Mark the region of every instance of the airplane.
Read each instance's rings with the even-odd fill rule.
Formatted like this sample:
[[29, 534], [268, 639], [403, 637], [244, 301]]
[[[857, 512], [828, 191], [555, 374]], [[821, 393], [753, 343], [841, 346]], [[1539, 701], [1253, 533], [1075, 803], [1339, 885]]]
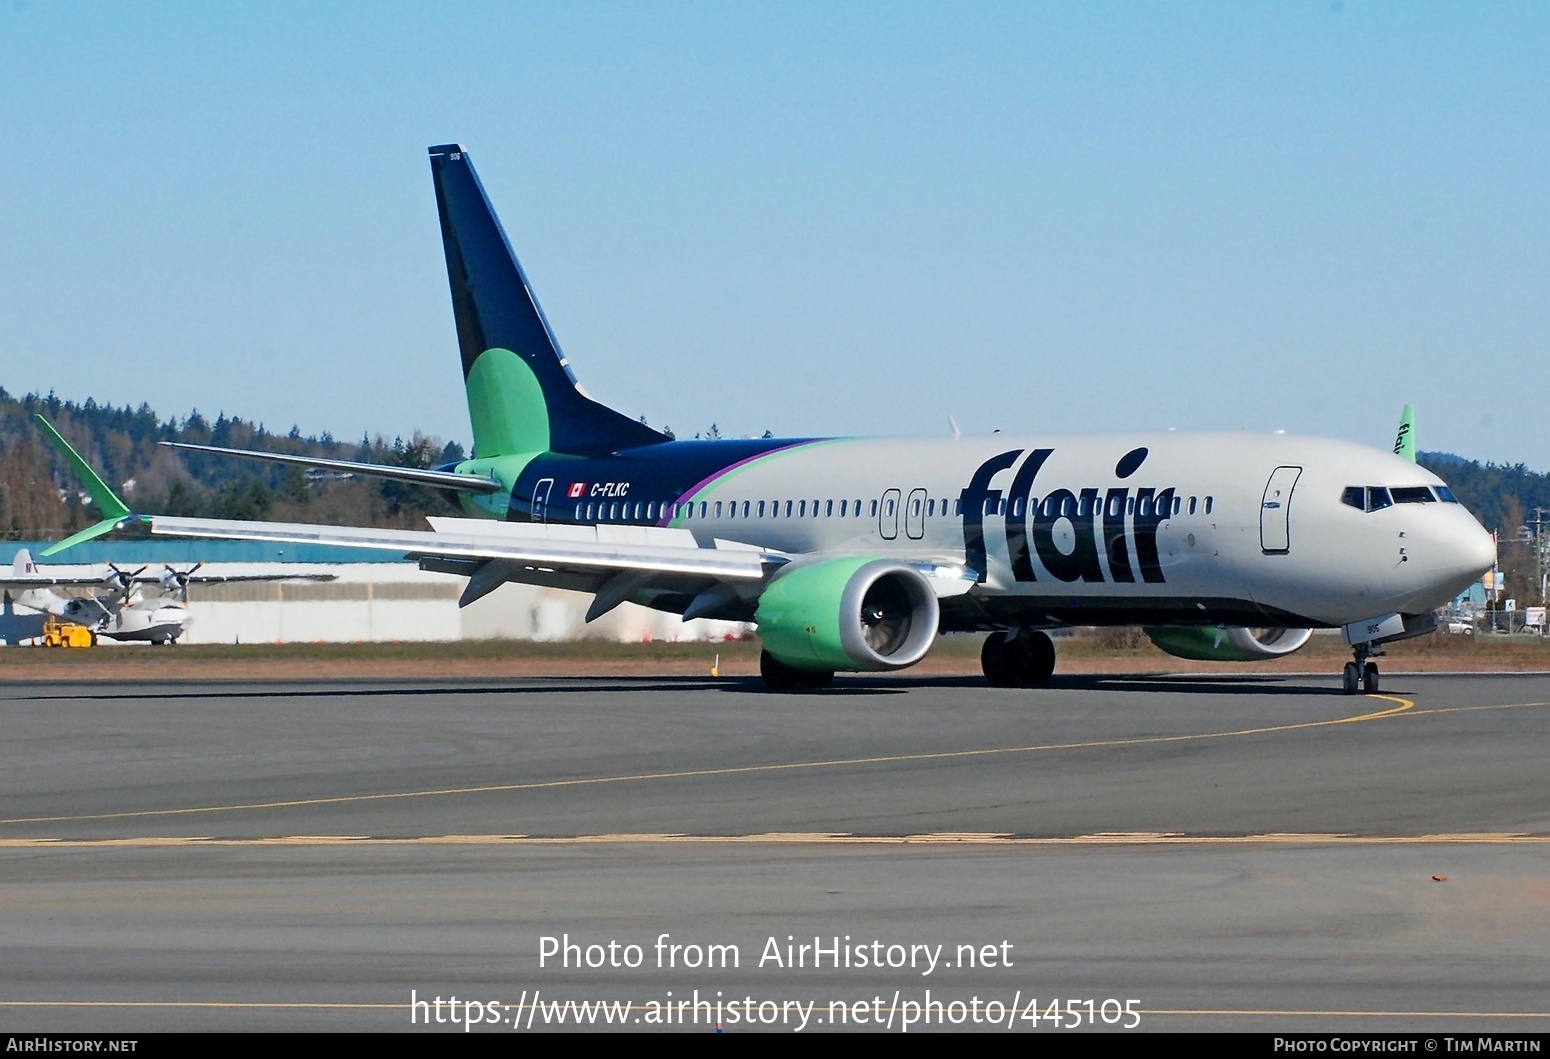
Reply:
[[[590, 621], [626, 600], [682, 615], [756, 622], [762, 642], [760, 673], [774, 691], [824, 687], [836, 672], [900, 671], [922, 660], [942, 632], [986, 632], [981, 667], [991, 685], [1040, 685], [1054, 673], [1055, 649], [1047, 630], [1066, 626], [1141, 625], [1160, 649], [1186, 658], [1248, 661], [1285, 655], [1305, 645], [1316, 628], [1341, 628], [1353, 654], [1342, 675], [1345, 693], [1377, 692], [1382, 645], [1432, 630], [1437, 609], [1493, 566], [1495, 544], [1442, 480], [1403, 456], [1342, 441], [1275, 434], [1177, 432], [963, 437], [676, 440], [593, 400], [579, 387], [465, 150], [453, 143], [428, 149], [474, 442], [472, 458], [429, 470], [183, 444], [175, 447], [388, 478], [446, 489], [468, 517], [431, 518], [428, 532], [148, 516], [157, 535], [322, 543], [402, 553], [425, 569], [466, 575], [464, 606], [509, 581], [591, 592]], [[105, 533], [132, 516], [125, 510], [76, 535]]]
[[[110, 562], [107, 572], [78, 574], [49, 573], [39, 569], [27, 549], [19, 549], [8, 577], [0, 573], [0, 591], [4, 592], [7, 638], [9, 642], [41, 636], [41, 624], [33, 631], [12, 608], [18, 606], [84, 626], [96, 637], [174, 645], [193, 623], [187, 604], [189, 585], [282, 580], [334, 580], [333, 574], [294, 575], [278, 574], [227, 575], [198, 574], [202, 562], [184, 571], [164, 563], [162, 573], [147, 573], [148, 565], [128, 573]], [[87, 596], [64, 595], [54, 590], [63, 588], [88, 588], [97, 590]]]

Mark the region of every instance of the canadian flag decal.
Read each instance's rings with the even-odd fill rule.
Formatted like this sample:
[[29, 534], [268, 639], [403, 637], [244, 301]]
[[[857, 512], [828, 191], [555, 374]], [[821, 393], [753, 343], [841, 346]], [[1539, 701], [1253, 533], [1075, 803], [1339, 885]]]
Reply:
[[568, 494], [569, 498], [575, 499], [583, 496], [585, 489], [585, 483], [581, 482], [576, 482], [570, 488]]

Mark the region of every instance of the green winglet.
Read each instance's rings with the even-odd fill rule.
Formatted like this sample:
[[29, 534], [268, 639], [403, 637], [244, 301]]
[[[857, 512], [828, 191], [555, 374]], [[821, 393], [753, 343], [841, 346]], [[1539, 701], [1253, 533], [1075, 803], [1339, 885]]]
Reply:
[[104, 516], [101, 521], [44, 550], [40, 557], [47, 557], [80, 543], [103, 535], [131, 520], [131, 511], [46, 419], [40, 414], [35, 414], [35, 418], [70, 464], [77, 477], [81, 480]]
[[1398, 455], [1412, 462], [1416, 462], [1416, 449], [1414, 433], [1414, 405], [1407, 403], [1403, 407], [1401, 419], [1395, 440], [1393, 452]]
[[103, 520], [70, 536], [64, 540], [45, 549], [40, 554], [41, 558], [49, 557], [83, 542], [94, 539], [136, 520], [138, 515]]

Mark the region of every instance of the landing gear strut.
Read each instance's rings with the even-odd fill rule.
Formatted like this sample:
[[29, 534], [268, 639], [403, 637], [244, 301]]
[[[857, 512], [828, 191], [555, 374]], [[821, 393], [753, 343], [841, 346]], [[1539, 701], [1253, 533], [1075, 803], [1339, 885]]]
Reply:
[[1355, 661], [1345, 664], [1343, 676], [1343, 689], [1345, 694], [1354, 695], [1360, 691], [1369, 694], [1378, 693], [1380, 686], [1380, 675], [1377, 663], [1368, 660], [1384, 653], [1368, 644], [1358, 644], [1354, 648]]
[[1053, 673], [1056, 658], [1053, 643], [1047, 634], [1035, 630], [1024, 630], [1012, 634], [993, 632], [983, 643], [981, 655], [982, 670], [988, 682], [993, 686], [1035, 686], [1045, 684]]

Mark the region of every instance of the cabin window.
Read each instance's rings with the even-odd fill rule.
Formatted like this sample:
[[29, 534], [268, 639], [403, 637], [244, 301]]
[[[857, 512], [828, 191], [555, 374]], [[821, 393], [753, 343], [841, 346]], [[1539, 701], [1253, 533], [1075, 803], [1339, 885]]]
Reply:
[[1174, 498], [1172, 512], [1175, 517], [1180, 513], [1183, 501], [1179, 496]]
[[757, 512], [757, 517], [762, 518], [765, 516], [766, 505], [766, 501], [758, 501], [756, 510]]
[[878, 513], [878, 500], [872, 500], [870, 504], [871, 517], [876, 517]]
[[806, 513], [806, 500], [798, 501], [797, 512], [797, 517], [805, 517]]
[[1134, 515], [1136, 507], [1136, 501], [1134, 497], [1129, 497], [1126, 501], [1126, 515]]
[[707, 517], [708, 506], [707, 502], [701, 501], [699, 504], [699, 516], [702, 520]]
[[608, 521], [618, 521], [619, 517], [619, 504], [615, 502], [609, 505]]
[[742, 517], [746, 519], [746, 518], [750, 517], [751, 502], [745, 500], [743, 503]]
[[793, 501], [787, 500], [785, 503], [785, 517], [790, 518], [793, 514], [794, 505]]
[[840, 516], [845, 517], [847, 513], [847, 507], [848, 503], [846, 500], [842, 500], [840, 504]]
[[1197, 506], [1197, 498], [1194, 496], [1190, 496], [1188, 503], [1188, 513], [1193, 516], [1196, 512]]
[[834, 513], [833, 509], [834, 505], [832, 500], [825, 501], [825, 517], [832, 517]]
[[1204, 513], [1208, 515], [1212, 513], [1213, 505], [1213, 497], [1208, 496], [1205, 498], [1204, 509]]
[[860, 517], [862, 512], [862, 501], [858, 498], [853, 501], [852, 509], [856, 517]]
[[[936, 501], [932, 499], [927, 501], [927, 516], [929, 517], [934, 516]], [[1021, 501], [1020, 500], [1019, 505], [1020, 507]]]

